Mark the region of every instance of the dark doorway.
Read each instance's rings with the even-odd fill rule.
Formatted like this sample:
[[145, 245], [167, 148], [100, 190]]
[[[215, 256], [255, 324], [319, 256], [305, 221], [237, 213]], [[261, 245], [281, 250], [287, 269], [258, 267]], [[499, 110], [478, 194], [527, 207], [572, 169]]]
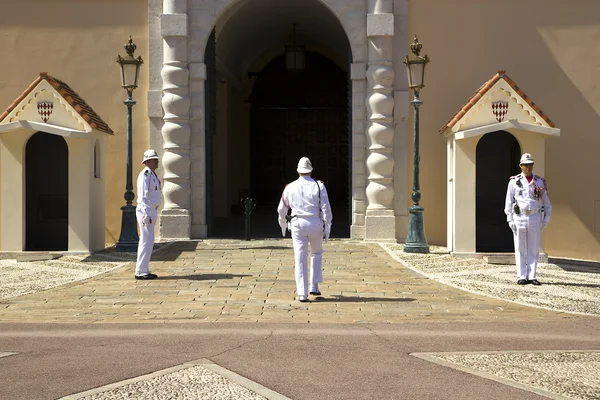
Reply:
[[515, 137], [504, 130], [485, 134], [479, 141], [476, 151], [476, 252], [514, 252], [513, 235], [507, 223], [504, 211], [505, 198], [509, 177], [520, 172], [518, 164], [521, 152], [520, 147]]
[[313, 178], [325, 181], [334, 217], [332, 237], [349, 237], [349, 165], [350, 149], [348, 109], [348, 75], [333, 62], [320, 54], [308, 52], [306, 56], [306, 69], [300, 72], [286, 71], [284, 56], [276, 58], [261, 71], [254, 86], [251, 98], [251, 172], [250, 195], [257, 199], [257, 204], [271, 215], [274, 235], [279, 234], [275, 211], [285, 185], [299, 177], [296, 170], [298, 160], [303, 156], [310, 157], [314, 168]]
[[68, 251], [68, 148], [64, 139], [60, 136], [39, 132], [29, 139], [26, 146], [25, 162], [26, 188], [26, 234], [25, 251]]

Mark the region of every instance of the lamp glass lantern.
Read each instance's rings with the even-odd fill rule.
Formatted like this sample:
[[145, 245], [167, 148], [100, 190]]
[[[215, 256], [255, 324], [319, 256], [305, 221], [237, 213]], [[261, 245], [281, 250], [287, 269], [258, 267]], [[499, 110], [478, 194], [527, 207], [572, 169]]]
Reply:
[[428, 62], [430, 61], [428, 55], [420, 56], [420, 53], [422, 46], [418, 41], [416, 35], [414, 41], [410, 46], [413, 53], [413, 57], [405, 56], [403, 61], [406, 67], [409, 89], [419, 90], [424, 87], [425, 68]]
[[285, 61], [287, 70], [296, 72], [301, 71], [305, 69], [305, 46], [297, 44], [296, 28], [296, 24], [293, 24], [292, 37], [292, 43], [289, 45], [285, 45]]
[[122, 87], [129, 91], [137, 88], [138, 84], [139, 71], [140, 67], [143, 63], [142, 56], [135, 58], [134, 53], [136, 46], [133, 42], [130, 36], [128, 43], [124, 46], [128, 56], [122, 57], [118, 54], [117, 61], [121, 66]]

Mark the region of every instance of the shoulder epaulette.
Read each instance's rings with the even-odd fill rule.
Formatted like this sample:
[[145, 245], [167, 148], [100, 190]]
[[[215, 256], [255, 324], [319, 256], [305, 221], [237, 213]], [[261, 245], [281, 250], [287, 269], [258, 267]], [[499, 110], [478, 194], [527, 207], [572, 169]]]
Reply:
[[146, 169], [144, 172], [144, 175], [148, 175], [149, 170]]
[[319, 181], [322, 185], [323, 184], [325, 183], [321, 180], [318, 180], [318, 183]]
[[512, 176], [510, 177], [511, 181], [513, 179], [516, 179], [520, 177], [521, 175], [522, 174], [518, 174], [514, 176]]

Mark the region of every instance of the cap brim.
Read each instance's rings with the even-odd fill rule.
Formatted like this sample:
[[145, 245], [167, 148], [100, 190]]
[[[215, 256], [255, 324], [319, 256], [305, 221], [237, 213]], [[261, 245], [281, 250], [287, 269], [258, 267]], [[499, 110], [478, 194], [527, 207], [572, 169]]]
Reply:
[[534, 164], [534, 162], [532, 161], [523, 161], [525, 162], [521, 162], [520, 165], [525, 165]]
[[308, 173], [312, 172], [312, 169], [308, 169], [298, 168], [297, 171], [299, 173]]

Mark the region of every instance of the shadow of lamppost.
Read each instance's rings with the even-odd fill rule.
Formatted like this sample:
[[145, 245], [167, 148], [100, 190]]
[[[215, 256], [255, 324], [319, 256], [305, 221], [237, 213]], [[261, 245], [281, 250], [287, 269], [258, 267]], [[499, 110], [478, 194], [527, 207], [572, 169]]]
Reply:
[[128, 112], [127, 135], [127, 140], [126, 191], [124, 197], [126, 201], [126, 205], [121, 207], [122, 213], [122, 220], [120, 236], [115, 248], [119, 251], [136, 251], [138, 246], [139, 238], [137, 229], [136, 212], [136, 208], [132, 204], [135, 195], [133, 191], [132, 180], [132, 108], [136, 103], [132, 98], [133, 89], [137, 89], [140, 65], [144, 62], [141, 57], [135, 58], [134, 53], [136, 46], [133, 42], [131, 36], [125, 47], [127, 54], [124, 58], [118, 55], [117, 61], [121, 66], [122, 86], [127, 92], [127, 100], [123, 101], [127, 108]]
[[413, 253], [429, 253], [429, 246], [425, 237], [423, 216], [424, 208], [419, 205], [421, 198], [419, 179], [419, 164], [420, 160], [419, 149], [419, 108], [422, 102], [419, 98], [419, 92], [424, 86], [424, 74], [426, 64], [430, 61], [427, 55], [421, 58], [420, 53], [422, 46], [419, 42], [416, 35], [414, 41], [410, 46], [413, 55], [412, 57], [406, 56], [403, 62], [406, 66], [409, 86], [414, 92], [414, 98], [411, 102], [414, 107], [414, 160], [413, 183], [413, 192], [411, 197], [414, 204], [409, 210], [409, 218], [408, 233], [404, 247], [404, 252]]

